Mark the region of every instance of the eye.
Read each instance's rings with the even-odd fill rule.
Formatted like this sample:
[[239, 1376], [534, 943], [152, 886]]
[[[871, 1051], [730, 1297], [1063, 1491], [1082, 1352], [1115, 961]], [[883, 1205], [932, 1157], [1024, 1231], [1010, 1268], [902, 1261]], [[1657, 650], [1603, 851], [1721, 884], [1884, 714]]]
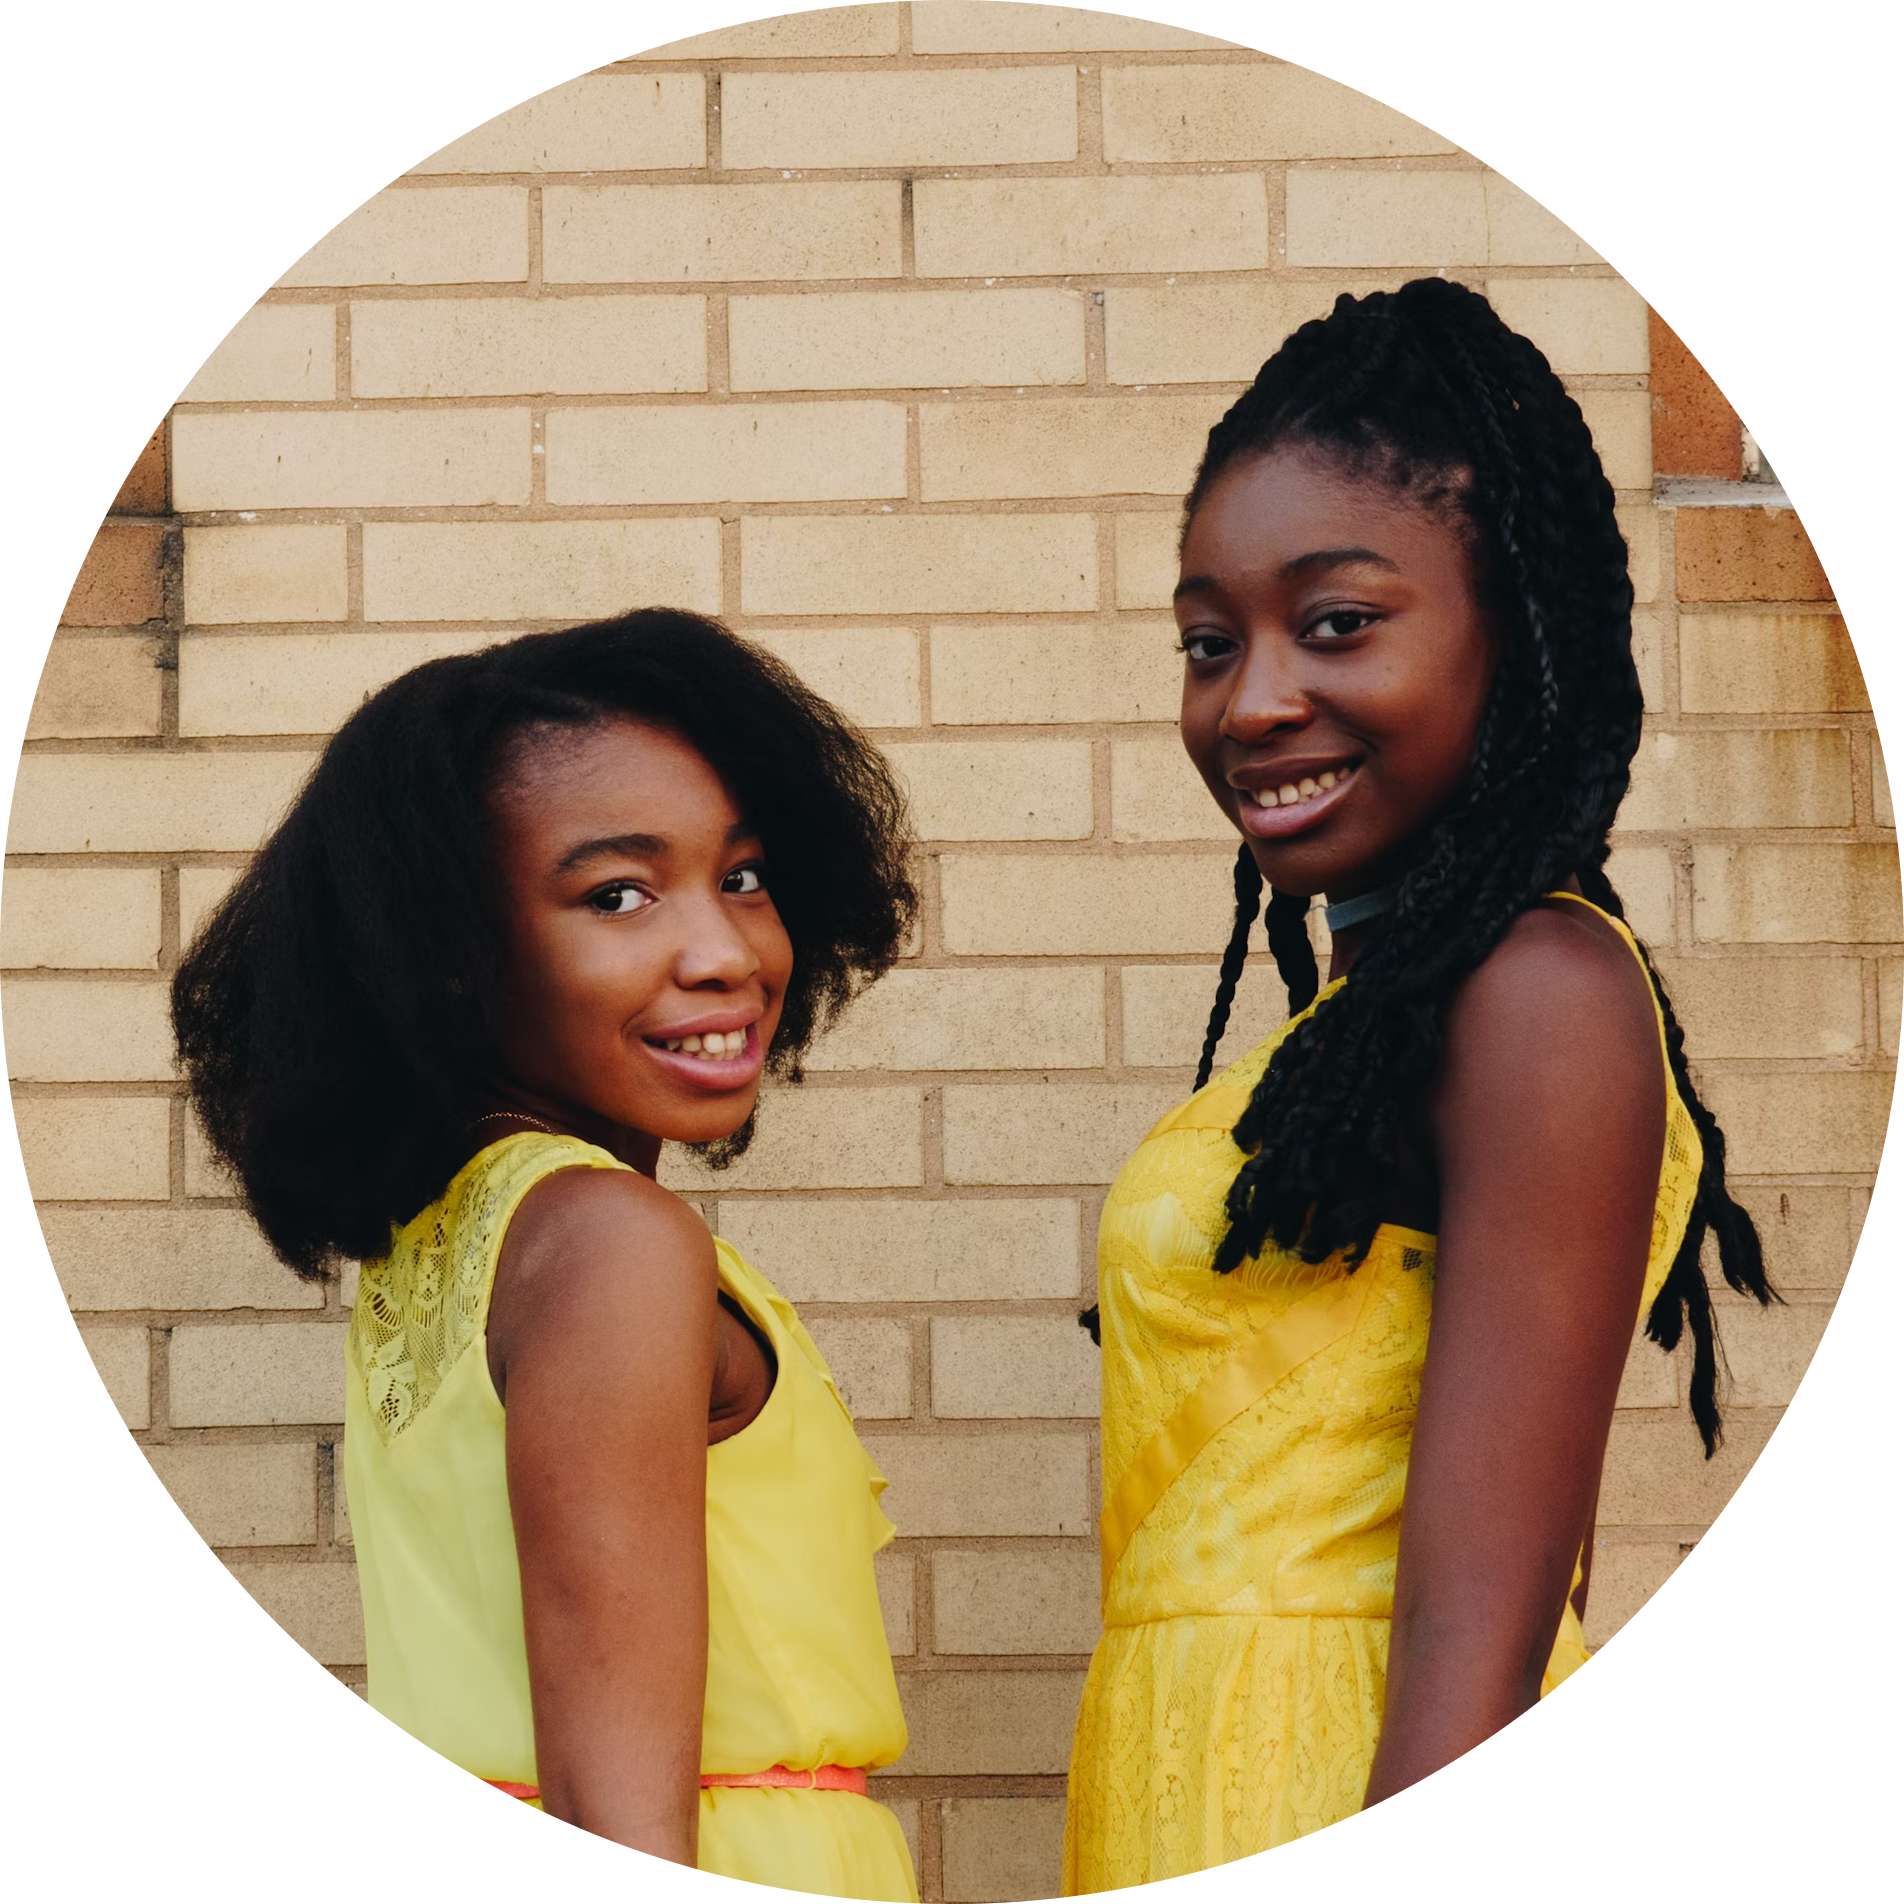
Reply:
[[584, 903], [603, 917], [627, 916], [645, 908], [653, 902], [652, 897], [630, 882], [619, 881], [600, 888], [588, 895]]
[[762, 893], [767, 889], [763, 869], [757, 865], [749, 865], [734, 869], [723, 878], [720, 890], [726, 894], [749, 895]]
[[1178, 646], [1192, 663], [1207, 663], [1223, 659], [1236, 650], [1237, 644], [1234, 639], [1214, 629], [1196, 626], [1181, 633]]
[[1306, 635], [1327, 641], [1345, 639], [1360, 632], [1376, 619], [1374, 615], [1358, 609], [1338, 608], [1327, 612], [1311, 623], [1305, 631]]

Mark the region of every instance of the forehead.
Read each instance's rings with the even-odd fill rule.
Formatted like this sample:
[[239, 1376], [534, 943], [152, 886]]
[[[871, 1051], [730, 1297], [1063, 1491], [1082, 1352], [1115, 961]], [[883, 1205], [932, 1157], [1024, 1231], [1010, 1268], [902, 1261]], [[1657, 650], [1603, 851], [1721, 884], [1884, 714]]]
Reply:
[[1467, 570], [1470, 538], [1466, 522], [1452, 506], [1452, 482], [1442, 487], [1440, 505], [1324, 451], [1306, 446], [1289, 446], [1240, 459], [1212, 483], [1186, 529], [1182, 560], [1183, 574], [1270, 570], [1325, 549], [1367, 548], [1403, 569]]
[[677, 730], [617, 715], [582, 728], [543, 725], [514, 735], [503, 754], [491, 801], [505, 836], [530, 841], [568, 840], [573, 836], [643, 833], [665, 837], [711, 830], [724, 834], [741, 819], [738, 803], [705, 756]]

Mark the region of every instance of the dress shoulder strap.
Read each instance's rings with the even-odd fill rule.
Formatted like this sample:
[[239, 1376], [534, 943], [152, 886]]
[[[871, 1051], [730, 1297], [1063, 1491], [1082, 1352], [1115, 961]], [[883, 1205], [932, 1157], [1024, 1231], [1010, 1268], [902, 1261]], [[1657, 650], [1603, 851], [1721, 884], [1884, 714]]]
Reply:
[[387, 1443], [421, 1419], [449, 1372], [484, 1331], [497, 1257], [514, 1210], [534, 1184], [558, 1170], [577, 1167], [627, 1169], [609, 1152], [575, 1137], [523, 1131], [487, 1146], [462, 1167], [441, 1197], [394, 1234], [388, 1255], [363, 1265], [349, 1331], [353, 1361], [365, 1384], [369, 1413]]

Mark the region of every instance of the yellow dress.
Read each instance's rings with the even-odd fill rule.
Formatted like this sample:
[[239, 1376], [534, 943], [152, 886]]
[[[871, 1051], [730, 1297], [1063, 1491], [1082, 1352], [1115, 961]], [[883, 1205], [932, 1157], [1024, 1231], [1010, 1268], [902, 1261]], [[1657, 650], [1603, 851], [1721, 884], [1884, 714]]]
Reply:
[[[1354, 1275], [1273, 1251], [1221, 1277], [1210, 1266], [1225, 1225], [1225, 1194], [1243, 1160], [1229, 1134], [1274, 1051], [1305, 1011], [1158, 1123], [1115, 1179], [1101, 1218], [1098, 1266], [1103, 1345], [1104, 1627], [1084, 1688], [1070, 1770], [1062, 1887], [1068, 1896], [1174, 1877], [1259, 1852], [1338, 1821], [1360, 1809], [1380, 1727], [1403, 1493], [1431, 1310], [1436, 1240], [1429, 1234], [1385, 1225]], [[1701, 1170], [1700, 1139], [1668, 1075], [1668, 1125], [1641, 1313], [1659, 1292], [1682, 1238]], [[1568, 1605], [1542, 1689], [1548, 1691], [1587, 1657], [1579, 1622]], [[1279, 1332], [1293, 1344], [1240, 1386], [1236, 1370]]]
[[[347, 1345], [345, 1464], [365, 1619], [370, 1704], [421, 1741], [484, 1780], [535, 1787], [537, 1773], [519, 1577], [504, 1462], [505, 1414], [489, 1375], [484, 1329], [497, 1256], [512, 1212], [531, 1186], [558, 1168], [625, 1168], [607, 1152], [573, 1138], [520, 1133], [487, 1147], [460, 1171], [443, 1196], [398, 1233], [389, 1257], [364, 1266]], [[907, 1738], [878, 1603], [871, 1557], [894, 1533], [876, 1502], [886, 1483], [861, 1445], [819, 1352], [789, 1305], [727, 1244], [716, 1240], [720, 1283], [771, 1341], [779, 1368], [769, 1401], [749, 1426], [707, 1450], [709, 1652], [701, 1761], [704, 1774], [885, 1766], [902, 1753]], [[911, 1903], [918, 1891], [905, 1838], [889, 1809], [852, 1791], [720, 1786], [700, 1792], [699, 1868], [784, 1889]]]

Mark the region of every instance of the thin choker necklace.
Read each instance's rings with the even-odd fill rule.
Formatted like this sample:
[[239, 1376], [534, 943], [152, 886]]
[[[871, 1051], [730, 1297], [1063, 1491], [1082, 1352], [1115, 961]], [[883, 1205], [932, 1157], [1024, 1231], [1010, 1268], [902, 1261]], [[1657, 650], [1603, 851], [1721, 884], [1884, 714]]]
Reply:
[[1376, 917], [1393, 908], [1400, 887], [1399, 882], [1324, 908], [1325, 923], [1332, 935]]

